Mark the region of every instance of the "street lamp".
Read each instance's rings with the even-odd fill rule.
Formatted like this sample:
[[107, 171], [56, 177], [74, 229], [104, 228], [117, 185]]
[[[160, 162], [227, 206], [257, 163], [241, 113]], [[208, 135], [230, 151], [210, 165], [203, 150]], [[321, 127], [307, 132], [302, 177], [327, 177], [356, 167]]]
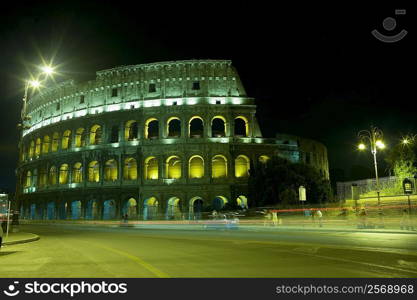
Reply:
[[376, 183], [378, 202], [378, 207], [380, 207], [380, 188], [378, 175], [377, 160], [376, 158], [377, 150], [382, 150], [386, 147], [382, 140], [383, 136], [383, 132], [376, 127], [372, 126], [370, 130], [362, 130], [358, 133], [358, 137], [361, 142], [358, 146], [358, 150], [364, 150], [367, 148], [365, 143], [369, 142], [369, 146], [372, 154], [373, 155], [375, 171]]
[[[19, 152], [21, 152], [21, 144], [23, 137], [23, 130], [32, 128], [30, 124], [24, 124], [31, 119], [27, 114], [27, 107], [29, 87], [33, 90], [41, 87], [42, 81], [48, 79], [46, 78], [54, 73], [54, 68], [50, 66], [46, 65], [40, 68], [41, 72], [35, 79], [27, 80], [25, 82], [25, 86], [23, 98], [23, 105], [21, 113], [21, 124], [18, 124], [21, 130], [21, 140], [19, 143]], [[18, 186], [16, 183], [16, 192], [15, 194], [16, 196], [15, 200], [17, 204], [20, 197], [19, 195]], [[9, 223], [7, 223], [7, 228], [9, 227]]]
[[31, 118], [26, 114], [27, 108], [28, 96], [28, 92], [29, 88], [36, 89], [40, 87], [41, 85], [41, 81], [40, 79], [42, 75], [44, 75], [46, 80], [46, 78], [54, 73], [54, 68], [46, 65], [46, 66], [39, 67], [42, 71], [38, 77], [37, 79], [27, 80], [26, 79], [25, 86], [25, 87], [23, 99], [23, 107], [21, 113], [22, 125], [22, 129], [28, 129], [31, 127], [28, 125], [26, 125], [23, 123]]
[[402, 145], [406, 146], [414, 143], [417, 136], [416, 134], [410, 134], [402, 138], [401, 143]]

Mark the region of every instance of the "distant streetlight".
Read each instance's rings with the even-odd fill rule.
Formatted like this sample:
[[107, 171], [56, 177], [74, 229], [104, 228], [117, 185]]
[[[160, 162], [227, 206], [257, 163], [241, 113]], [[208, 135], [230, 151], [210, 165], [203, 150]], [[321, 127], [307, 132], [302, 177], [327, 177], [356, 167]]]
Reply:
[[358, 146], [358, 150], [365, 150], [366, 146], [365, 143], [369, 143], [369, 145], [373, 158], [375, 170], [376, 185], [377, 191], [378, 203], [378, 207], [380, 207], [380, 189], [378, 173], [377, 160], [376, 158], [377, 150], [382, 150], [386, 147], [382, 140], [383, 138], [383, 132], [379, 129], [375, 127], [371, 126], [371, 130], [363, 130], [358, 133], [358, 137], [361, 142]]
[[401, 143], [401, 144], [405, 145], [409, 145], [414, 143], [417, 136], [416, 134], [410, 134], [402, 138]]

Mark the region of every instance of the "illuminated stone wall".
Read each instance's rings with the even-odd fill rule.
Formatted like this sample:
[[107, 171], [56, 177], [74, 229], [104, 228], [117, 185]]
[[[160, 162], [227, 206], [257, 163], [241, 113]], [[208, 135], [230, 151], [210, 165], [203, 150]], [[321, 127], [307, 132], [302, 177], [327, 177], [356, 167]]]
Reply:
[[156, 219], [200, 218], [206, 209], [227, 205], [245, 207], [247, 202], [247, 181], [250, 167], [277, 155], [295, 162], [300, 160], [300, 146], [274, 138], [263, 138], [255, 115], [256, 107], [252, 98], [247, 97], [238, 75], [230, 61], [206, 60], [192, 60], [120, 67], [97, 72], [97, 80], [78, 84], [70, 81], [36, 95], [29, 101], [28, 113], [31, 118], [20, 144], [20, 163], [18, 169], [18, 188], [22, 216], [28, 218], [57, 219], [106, 219], [119, 218], [126, 212], [136, 219]]

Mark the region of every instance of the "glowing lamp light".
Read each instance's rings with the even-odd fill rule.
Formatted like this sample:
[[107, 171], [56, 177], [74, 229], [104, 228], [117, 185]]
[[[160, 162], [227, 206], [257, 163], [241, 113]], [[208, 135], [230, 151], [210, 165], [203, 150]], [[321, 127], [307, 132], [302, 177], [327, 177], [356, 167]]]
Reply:
[[385, 148], [385, 145], [382, 141], [378, 140], [379, 141], [375, 141], [377, 142], [375, 143], [378, 148], [383, 149]]
[[403, 139], [402, 143], [406, 145], [410, 143], [410, 141], [409, 140], [405, 138], [406, 139]]
[[367, 149], [366, 148], [366, 146], [362, 143], [358, 145], [358, 149], [361, 150]]
[[34, 88], [38, 88], [40, 86], [40, 82], [36, 80], [31, 80], [30, 82], [29, 80], [29, 85]]
[[46, 74], [49, 75], [53, 73], [54, 73], [54, 69], [50, 66], [43, 66], [42, 68], [41, 66], [41, 70]]

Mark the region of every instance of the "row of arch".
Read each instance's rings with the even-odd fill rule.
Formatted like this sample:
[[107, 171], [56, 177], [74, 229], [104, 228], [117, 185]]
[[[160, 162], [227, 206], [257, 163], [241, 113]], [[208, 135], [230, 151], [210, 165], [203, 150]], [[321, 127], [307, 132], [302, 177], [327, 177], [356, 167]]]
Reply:
[[[26, 188], [34, 186], [42, 187], [60, 184], [77, 183], [83, 183], [86, 176], [87, 182], [100, 182], [102, 175], [104, 181], [110, 182], [119, 180], [121, 175], [124, 180], [137, 180], [139, 172], [137, 160], [133, 157], [129, 157], [124, 159], [122, 168], [120, 170], [117, 159], [110, 159], [105, 162], [101, 171], [100, 164], [97, 160], [93, 160], [88, 163], [86, 171], [84, 171], [82, 162], [77, 162], [70, 166], [67, 162], [58, 166], [52, 165], [47, 171], [46, 167], [25, 171], [23, 179], [23, 187]], [[183, 176], [183, 162], [179, 156], [173, 155], [165, 159], [164, 172], [165, 179], [181, 179]], [[211, 157], [211, 178], [224, 178], [228, 176], [228, 167], [227, 158], [223, 155], [218, 154]], [[188, 178], [193, 179], [203, 178], [205, 175], [205, 165], [204, 158], [199, 155], [193, 155], [188, 160]], [[144, 160], [143, 169], [143, 178], [146, 180], [154, 180], [159, 179], [160, 173], [160, 166], [158, 158], [154, 156], [149, 156]], [[234, 176], [237, 178], [248, 177], [250, 168], [250, 159], [245, 155], [238, 155], [234, 161]], [[269, 158], [269, 156], [263, 155], [258, 158], [261, 163], [265, 163]]]
[[[23, 150], [23, 161], [27, 157], [30, 159], [51, 152], [55, 152], [59, 150], [66, 150], [73, 147], [77, 148], [89, 145], [97, 145], [103, 143], [103, 130], [102, 125], [95, 124], [87, 130], [81, 127], [75, 130], [74, 133], [69, 129], [64, 131], [61, 138], [60, 133], [54, 132], [51, 136], [46, 134], [43, 138], [39, 137], [29, 143], [27, 151]], [[200, 116], [192, 116], [188, 122], [188, 138], [199, 138], [204, 136], [204, 119]], [[227, 134], [227, 128], [228, 124], [224, 116], [214, 116], [211, 120], [211, 137], [225, 137]], [[144, 124], [143, 135], [143, 139], [156, 139], [160, 137], [159, 120], [153, 117], [147, 119]], [[166, 126], [164, 136], [168, 138], [177, 138], [181, 137], [181, 118], [174, 116], [166, 120]], [[139, 134], [138, 121], [134, 120], [130, 120], [124, 123], [123, 134], [124, 141], [132, 141], [140, 139]], [[249, 136], [249, 120], [244, 116], [237, 116], [234, 120], [234, 135], [244, 137]], [[111, 143], [119, 141], [119, 126], [112, 126], [108, 141]]]
[[[136, 220], [141, 219], [145, 220], [160, 219], [201, 219], [203, 211], [207, 209], [221, 211], [229, 201], [225, 196], [219, 195], [212, 199], [211, 203], [207, 203], [203, 198], [198, 196], [191, 198], [188, 202], [188, 207], [180, 197], [173, 196], [168, 199], [163, 209], [158, 198], [154, 196], [144, 199], [140, 207], [138, 201], [132, 196], [122, 203], [119, 209], [115, 200], [106, 200], [101, 202], [93, 199], [83, 202], [79, 200], [68, 201], [64, 202], [50, 201], [46, 203], [46, 207], [42, 207], [39, 203], [31, 203], [27, 206], [23, 205], [21, 208], [21, 216], [30, 219], [103, 219], [105, 220], [118, 219], [122, 216], [127, 215], [130, 220]], [[241, 195], [236, 198], [236, 204], [239, 208], [244, 209], [248, 208], [248, 200], [246, 196]]]

